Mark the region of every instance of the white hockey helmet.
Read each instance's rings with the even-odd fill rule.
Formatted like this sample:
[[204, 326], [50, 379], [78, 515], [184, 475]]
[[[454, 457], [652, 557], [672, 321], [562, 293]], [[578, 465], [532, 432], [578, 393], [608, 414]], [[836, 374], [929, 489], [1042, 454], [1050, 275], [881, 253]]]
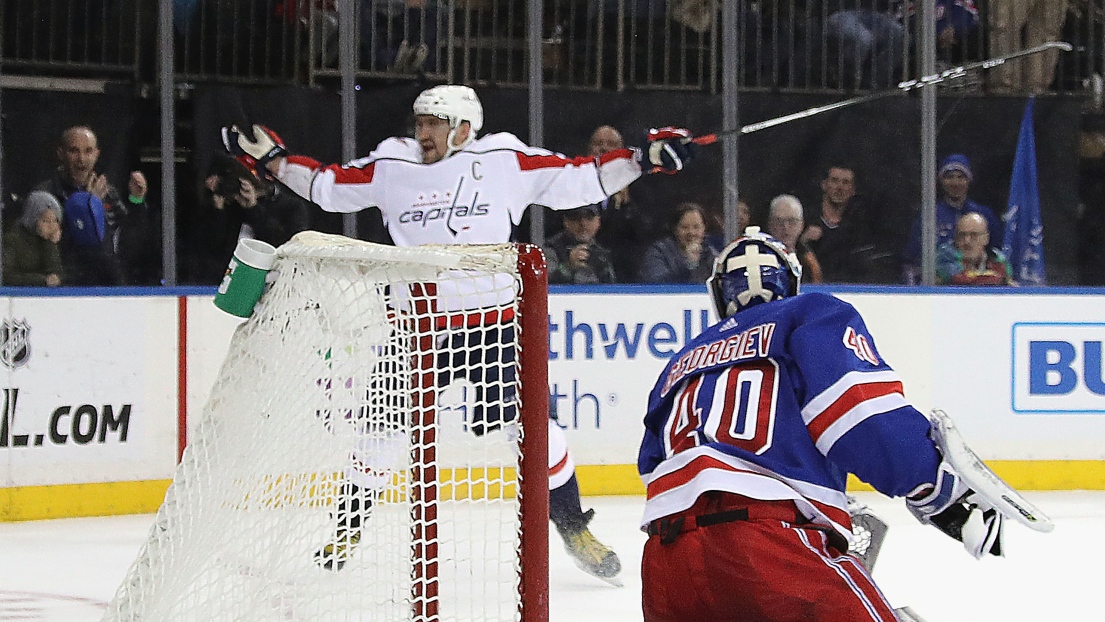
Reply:
[[[440, 85], [424, 90], [415, 100], [413, 106], [414, 115], [431, 115], [446, 120], [450, 128], [446, 157], [462, 149], [473, 141], [483, 124], [483, 112], [481, 102], [472, 88], [461, 85]], [[460, 145], [453, 144], [459, 126], [464, 120], [470, 124], [470, 132], [464, 143]]]
[[802, 270], [796, 255], [787, 251], [786, 247], [776, 238], [761, 232], [760, 228], [752, 226], [747, 228], [742, 236], [730, 243], [717, 257], [712, 274], [706, 282], [719, 319], [723, 319], [754, 305], [798, 295]]

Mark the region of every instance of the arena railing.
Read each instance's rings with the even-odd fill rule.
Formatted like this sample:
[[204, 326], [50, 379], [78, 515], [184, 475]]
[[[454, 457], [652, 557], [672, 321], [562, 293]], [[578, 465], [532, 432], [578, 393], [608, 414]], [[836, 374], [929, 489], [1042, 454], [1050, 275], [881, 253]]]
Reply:
[[[543, 0], [542, 75], [548, 86], [598, 90], [683, 89], [719, 92], [721, 71], [720, 0]], [[743, 89], [842, 92], [882, 88], [919, 75], [916, 58], [917, 26], [908, 11], [886, 12], [887, 0], [842, 0], [833, 4], [806, 0], [763, 0], [740, 3], [738, 18], [739, 81]], [[425, 75], [431, 81], [522, 87], [528, 85], [527, 0], [354, 0], [353, 9], [355, 70], [360, 79], [403, 80]], [[326, 86], [339, 76], [338, 55], [340, 17], [336, 0], [173, 0], [176, 81], [212, 80], [230, 83], [298, 83]], [[0, 6], [0, 61], [3, 72], [129, 79], [153, 83], [157, 50], [157, 4], [138, 0], [5, 0]], [[1076, 47], [1058, 61], [1050, 91], [1069, 92], [1101, 86], [1105, 69], [1105, 10], [1099, 0], [1068, 0], [1064, 14], [1052, 17], [1052, 34]], [[992, 56], [998, 41], [990, 16], [997, 0], [954, 3], [958, 10], [973, 13], [974, 27], [955, 29], [939, 50], [940, 62], [948, 67]], [[874, 39], [873, 50], [858, 48], [846, 34], [864, 27]], [[959, 87], [983, 92], [982, 76], [969, 76]]]
[[138, 0], [5, 0], [0, 6], [0, 59], [4, 73], [25, 73], [41, 75], [71, 77], [119, 77], [138, 80], [144, 53], [155, 54], [155, 48], [145, 48], [139, 44], [143, 22], [156, 20], [156, 7]]

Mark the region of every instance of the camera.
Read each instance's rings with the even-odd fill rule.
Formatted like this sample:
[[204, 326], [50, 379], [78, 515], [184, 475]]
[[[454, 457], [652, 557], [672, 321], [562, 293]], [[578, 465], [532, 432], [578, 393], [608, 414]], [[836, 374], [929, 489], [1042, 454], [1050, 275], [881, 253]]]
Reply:
[[220, 155], [215, 159], [210, 170], [209, 176], [216, 176], [214, 187], [211, 191], [213, 195], [222, 197], [226, 200], [233, 200], [241, 191], [241, 181], [255, 183], [254, 175], [247, 167], [233, 157]]

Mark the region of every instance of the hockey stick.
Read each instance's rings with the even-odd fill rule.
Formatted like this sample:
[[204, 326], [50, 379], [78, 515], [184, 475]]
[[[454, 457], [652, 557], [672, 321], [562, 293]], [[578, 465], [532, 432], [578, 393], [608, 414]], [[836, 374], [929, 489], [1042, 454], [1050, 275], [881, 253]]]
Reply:
[[951, 68], [939, 73], [901, 82], [893, 88], [860, 96], [747, 125], [696, 137], [691, 141], [700, 145], [709, 145], [717, 142], [720, 137], [735, 133], [748, 134], [793, 121], [806, 118], [834, 110], [874, 101], [910, 91], [925, 86], [938, 84], [942, 82], [964, 76], [967, 72], [977, 70], [987, 70], [1001, 65], [1011, 60], [1044, 52], [1053, 49], [1068, 52], [1074, 50], [1070, 43], [1056, 41], [1043, 44], [1008, 54]]

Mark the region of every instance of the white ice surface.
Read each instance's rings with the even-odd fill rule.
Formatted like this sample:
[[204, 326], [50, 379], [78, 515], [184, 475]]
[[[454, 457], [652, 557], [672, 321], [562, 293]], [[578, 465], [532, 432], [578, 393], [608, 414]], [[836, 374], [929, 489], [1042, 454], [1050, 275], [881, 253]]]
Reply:
[[[922, 527], [906, 512], [900, 500], [889, 500], [869, 492], [858, 496], [892, 526], [875, 571], [875, 579], [895, 607], [909, 606], [928, 622], [1105, 620], [1102, 561], [1105, 549], [1105, 492], [1044, 492], [1026, 494], [1057, 523], [1053, 534], [1039, 534], [1012, 522], [1006, 527], [1006, 557], [975, 561], [958, 544], [930, 527]], [[90, 622], [98, 619], [147, 535], [152, 515], [0, 524], [0, 621]], [[641, 620], [639, 564], [644, 537], [636, 528], [644, 500], [636, 497], [596, 497], [584, 499], [584, 506], [597, 509], [592, 531], [621, 555], [625, 585], [617, 589], [581, 573], [568, 559], [557, 536], [551, 536], [551, 620], [570, 622], [617, 622]]]

